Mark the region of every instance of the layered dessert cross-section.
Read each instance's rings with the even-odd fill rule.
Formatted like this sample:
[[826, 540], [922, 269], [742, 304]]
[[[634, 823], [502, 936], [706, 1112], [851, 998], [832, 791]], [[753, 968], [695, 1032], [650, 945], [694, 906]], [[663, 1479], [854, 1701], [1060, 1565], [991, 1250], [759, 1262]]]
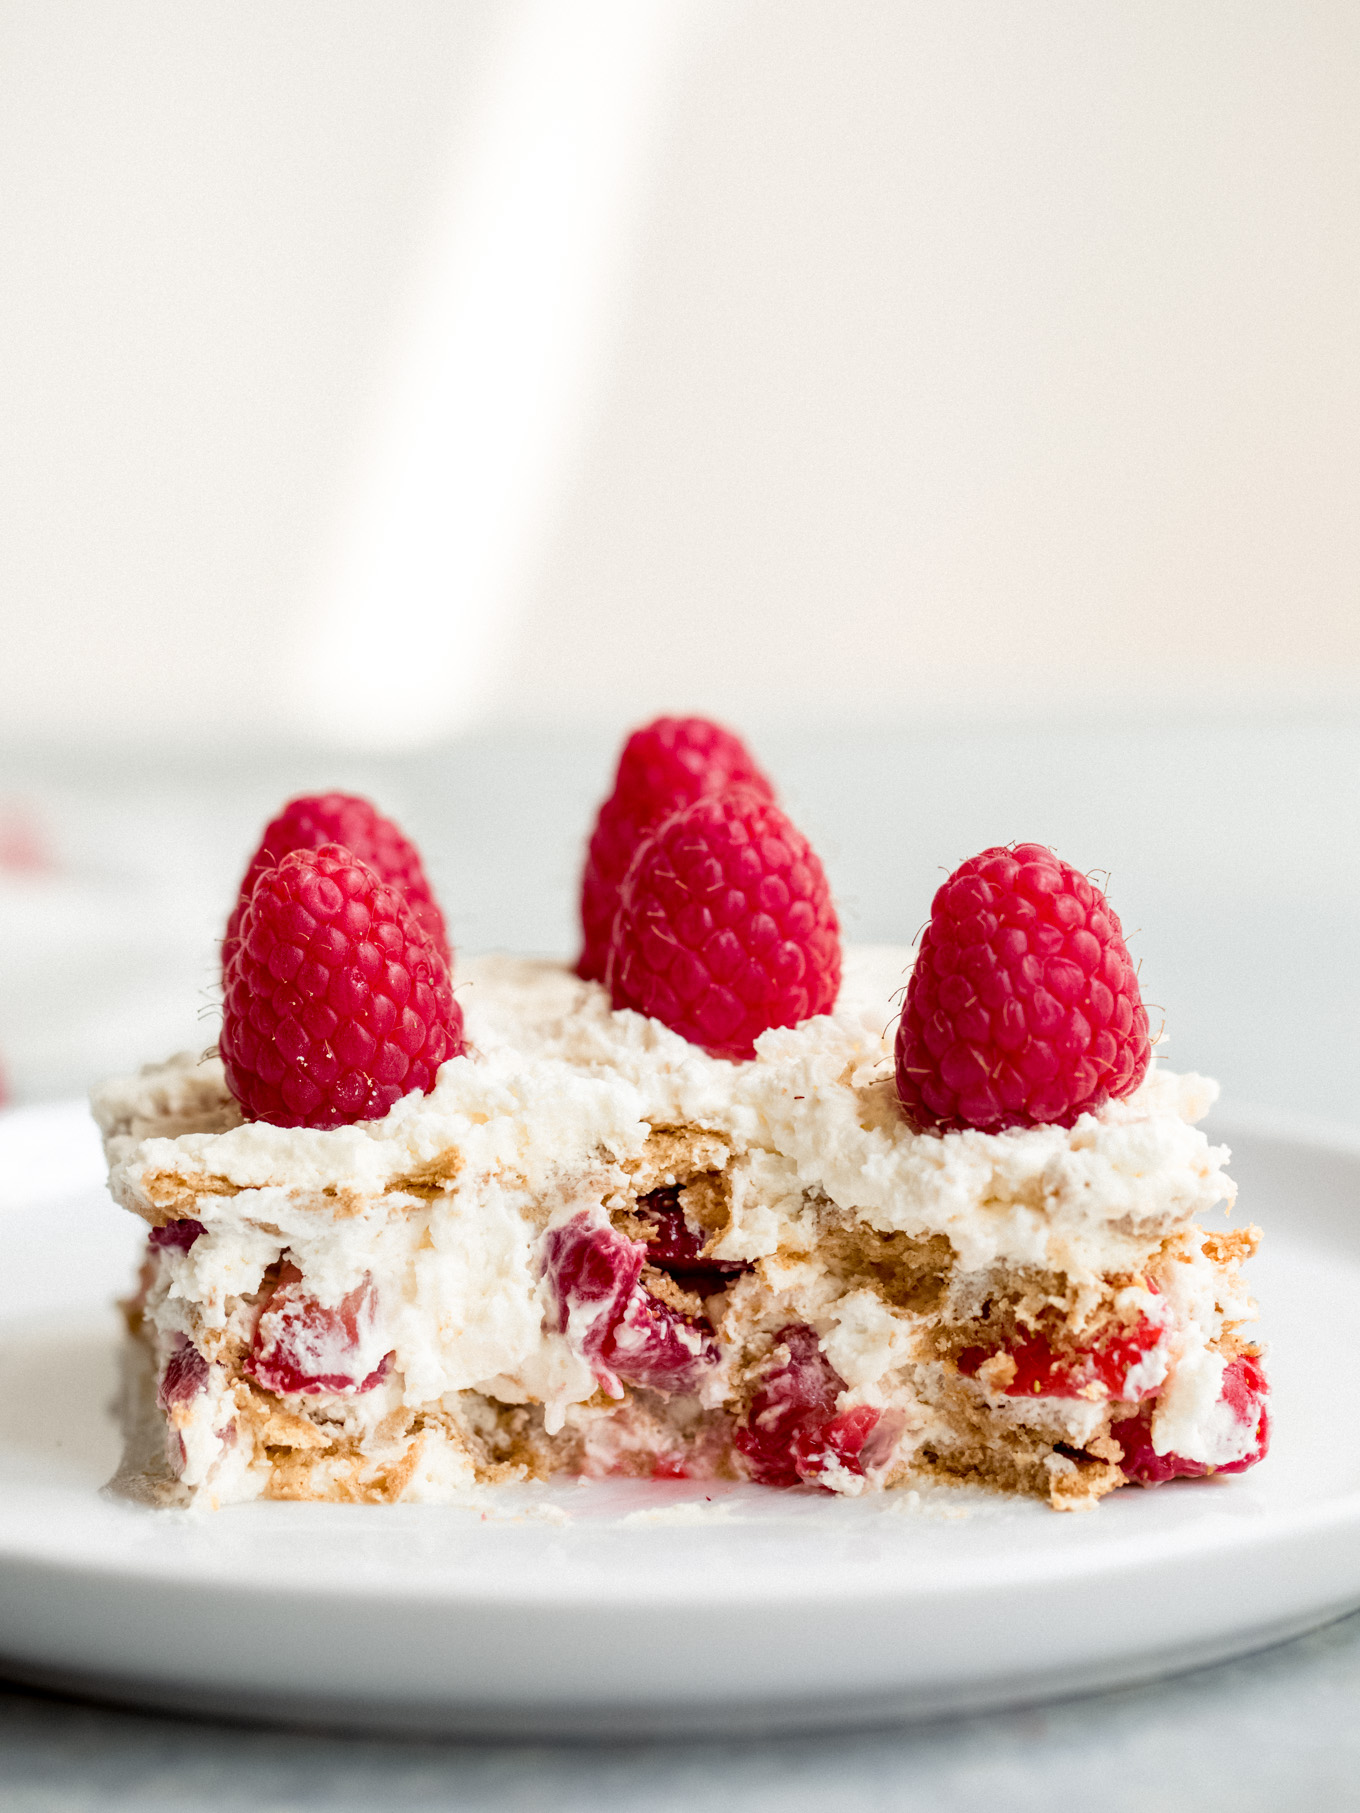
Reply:
[[826, 872], [739, 737], [703, 718], [661, 718], [630, 736], [586, 850], [577, 966], [492, 957], [457, 970], [447, 924], [414, 843], [365, 799], [336, 793], [293, 799], [266, 828], [226, 922], [219, 1049], [109, 1084], [95, 1096], [116, 1201], [148, 1224], [147, 1256], [128, 1313], [126, 1489], [164, 1503], [247, 1500], [444, 1501], [503, 1482], [555, 1476], [726, 1479], [852, 1495], [928, 1479], [970, 1482], [1078, 1508], [1121, 1486], [1245, 1470], [1266, 1452], [1268, 1393], [1241, 1271], [1257, 1233], [1203, 1218], [1234, 1203], [1225, 1158], [1197, 1129], [1215, 1086], [1157, 1068], [1136, 969], [1103, 890], [1040, 844], [996, 846], [961, 864], [937, 890], [918, 949], [843, 949]]
[[853, 1494], [932, 1479], [970, 1481], [1081, 1508], [1123, 1484], [1247, 1468], [1264, 1450], [1267, 1417], [1260, 1355], [1242, 1333], [1256, 1312], [1238, 1272], [1257, 1235], [1205, 1217], [1233, 1204], [1225, 1158], [1196, 1127], [1215, 1086], [1152, 1066], [1133, 1091], [1063, 1125], [920, 1130], [903, 1114], [894, 1061], [895, 1012], [912, 953], [850, 949], [835, 1011], [759, 1034], [752, 1059], [718, 1057], [557, 964], [497, 957], [466, 966], [459, 983], [468, 1046], [443, 1064], [429, 1093], [405, 1093], [381, 1116], [323, 1128], [246, 1119], [217, 1057], [177, 1059], [101, 1089], [95, 1100], [116, 1200], [148, 1224], [140, 1286], [128, 1305], [130, 1444], [122, 1484], [161, 1502], [226, 1503], [257, 1498], [438, 1502], [485, 1484], [554, 1475], [734, 1478]]

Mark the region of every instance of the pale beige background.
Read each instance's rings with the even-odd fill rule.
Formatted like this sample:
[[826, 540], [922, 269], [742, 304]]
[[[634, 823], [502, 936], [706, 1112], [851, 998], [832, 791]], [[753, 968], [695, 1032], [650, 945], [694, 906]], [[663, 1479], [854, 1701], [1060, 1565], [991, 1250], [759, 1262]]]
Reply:
[[710, 707], [743, 720], [1119, 709], [1354, 698], [1359, 694], [1356, 296], [1360, 274], [1360, 10], [1348, 0], [722, 0], [402, 0], [18, 1], [0, 9], [0, 633], [0, 727], [12, 736], [317, 737], [402, 745], [505, 719], [614, 723], [667, 704]]

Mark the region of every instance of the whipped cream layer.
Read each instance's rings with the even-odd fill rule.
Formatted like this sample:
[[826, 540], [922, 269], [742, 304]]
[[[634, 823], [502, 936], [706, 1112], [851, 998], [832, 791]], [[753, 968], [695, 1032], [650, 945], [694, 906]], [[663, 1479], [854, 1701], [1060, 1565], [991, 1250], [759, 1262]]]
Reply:
[[[1228, 1157], [1194, 1126], [1217, 1096], [1214, 1083], [1153, 1068], [1134, 1095], [1074, 1124], [1004, 1132], [915, 1133], [904, 1121], [894, 1093], [892, 1039], [911, 952], [901, 947], [852, 947], [836, 1013], [761, 1036], [753, 1062], [711, 1058], [655, 1021], [611, 1009], [605, 991], [549, 961], [495, 956], [468, 963], [457, 981], [473, 1051], [444, 1065], [431, 1095], [406, 1097], [383, 1119], [325, 1131], [242, 1122], [215, 1058], [180, 1058], [98, 1091], [93, 1106], [107, 1141], [116, 1198], [154, 1222], [192, 1195], [205, 1226], [248, 1191], [250, 1220], [318, 1246], [313, 1286], [325, 1290], [328, 1270], [339, 1295], [369, 1263], [357, 1249], [379, 1233], [365, 1209], [384, 1197], [419, 1196], [444, 1167], [457, 1164], [448, 1204], [469, 1198], [455, 1233], [466, 1264], [518, 1262], [526, 1212], [596, 1193], [609, 1174], [638, 1159], [653, 1127], [696, 1127], [718, 1135], [730, 1150], [732, 1222], [715, 1257], [751, 1261], [773, 1254], [809, 1196], [824, 1198], [879, 1232], [947, 1236], [965, 1270], [1001, 1263], [1062, 1271], [1079, 1283], [1138, 1264], [1164, 1235], [1236, 1194], [1222, 1168]], [[326, 1224], [324, 1239], [308, 1242], [302, 1207]], [[488, 1215], [487, 1180], [494, 1180], [506, 1215]], [[348, 1220], [353, 1237], [334, 1243]]]

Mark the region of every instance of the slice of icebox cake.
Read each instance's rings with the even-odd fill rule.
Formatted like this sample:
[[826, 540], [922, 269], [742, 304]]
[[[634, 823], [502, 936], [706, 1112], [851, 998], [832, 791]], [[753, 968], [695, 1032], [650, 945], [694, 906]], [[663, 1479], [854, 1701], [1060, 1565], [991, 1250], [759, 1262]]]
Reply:
[[1037, 844], [990, 849], [960, 866], [939, 889], [919, 949], [854, 946], [844, 953], [822, 866], [739, 739], [702, 719], [661, 719], [630, 737], [590, 842], [582, 891], [583, 951], [576, 967], [500, 955], [453, 967], [444, 921], [413, 846], [366, 802], [339, 794], [292, 801], [266, 830], [227, 925], [220, 1049], [170, 1060], [96, 1092], [115, 1200], [149, 1224], [146, 1258], [130, 1301], [123, 1489], [157, 1502], [219, 1504], [257, 1498], [439, 1503], [500, 1482], [561, 1475], [726, 1480], [851, 1494], [934, 1480], [970, 1482], [1082, 1509], [1122, 1485], [1242, 1472], [1264, 1456], [1269, 1427], [1260, 1350], [1241, 1333], [1257, 1311], [1238, 1273], [1258, 1234], [1199, 1219], [1234, 1202], [1226, 1155], [1196, 1129], [1216, 1086], [1158, 1068], [1120, 922], [1095, 884]]

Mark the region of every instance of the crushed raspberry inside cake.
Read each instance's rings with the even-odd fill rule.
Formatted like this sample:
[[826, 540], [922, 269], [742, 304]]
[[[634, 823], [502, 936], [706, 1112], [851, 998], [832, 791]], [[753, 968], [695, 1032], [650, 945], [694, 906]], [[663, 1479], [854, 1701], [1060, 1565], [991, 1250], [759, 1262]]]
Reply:
[[703, 1230], [691, 1224], [680, 1204], [678, 1187], [670, 1186], [649, 1192], [638, 1200], [634, 1215], [648, 1230], [645, 1250], [647, 1262], [671, 1275], [686, 1289], [707, 1298], [725, 1287], [732, 1278], [750, 1270], [744, 1262], [720, 1261], [705, 1255], [706, 1236]]
[[789, 1325], [775, 1336], [770, 1365], [733, 1440], [756, 1482], [780, 1487], [815, 1482], [834, 1467], [863, 1476], [862, 1450], [881, 1418], [878, 1410], [862, 1406], [837, 1415], [836, 1404], [845, 1384], [822, 1351], [816, 1330], [806, 1325]]
[[969, 1346], [958, 1352], [956, 1363], [960, 1372], [972, 1378], [980, 1375], [987, 1386], [1010, 1397], [1109, 1398], [1136, 1402], [1157, 1392], [1165, 1369], [1147, 1364], [1165, 1338], [1165, 1326], [1142, 1315], [1132, 1327], [1116, 1327], [1085, 1348], [1056, 1345], [1043, 1332], [1034, 1332], [1000, 1347]]
[[1144, 1485], [1156, 1485], [1178, 1478], [1196, 1478], [1215, 1473], [1234, 1474], [1247, 1470], [1265, 1457], [1270, 1441], [1269, 1389], [1258, 1354], [1245, 1352], [1232, 1359], [1225, 1368], [1216, 1419], [1239, 1435], [1237, 1445], [1244, 1450], [1235, 1458], [1214, 1464], [1171, 1453], [1157, 1453], [1153, 1445], [1153, 1406], [1145, 1406], [1136, 1416], [1114, 1423], [1110, 1434], [1123, 1448], [1122, 1471], [1128, 1480]]
[[175, 1250], [187, 1252], [206, 1231], [202, 1223], [192, 1219], [181, 1219], [152, 1230], [149, 1237], [149, 1246], [154, 1250]]
[[388, 1370], [387, 1357], [371, 1370], [364, 1367], [361, 1358], [376, 1320], [376, 1294], [368, 1278], [344, 1296], [336, 1307], [327, 1307], [302, 1289], [302, 1274], [294, 1265], [281, 1266], [277, 1285], [260, 1314], [257, 1331], [245, 1369], [261, 1386], [278, 1394], [359, 1394], [377, 1387]]
[[593, 1366], [604, 1390], [619, 1397], [624, 1383], [672, 1394], [693, 1392], [719, 1357], [711, 1326], [704, 1318], [689, 1315], [650, 1292], [641, 1278], [648, 1248], [583, 1213], [545, 1236], [544, 1269], [557, 1302], [557, 1327]]
[[600, 1352], [604, 1365], [627, 1383], [666, 1393], [685, 1393], [697, 1389], [705, 1371], [717, 1364], [719, 1356], [711, 1327], [705, 1319], [687, 1315], [640, 1286], [634, 1287], [618, 1319], [609, 1330]]
[[208, 1379], [208, 1364], [198, 1350], [181, 1335], [163, 1369], [158, 1389], [158, 1402], [163, 1410], [189, 1401], [203, 1389]]

